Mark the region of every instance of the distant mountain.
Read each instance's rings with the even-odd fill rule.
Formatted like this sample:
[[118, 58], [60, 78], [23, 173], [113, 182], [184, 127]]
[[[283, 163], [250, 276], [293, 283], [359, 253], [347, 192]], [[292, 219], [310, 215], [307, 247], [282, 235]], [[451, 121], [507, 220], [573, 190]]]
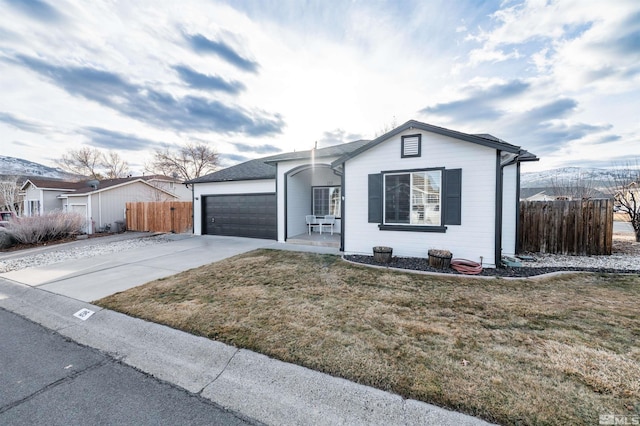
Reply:
[[562, 168], [548, 170], [537, 172], [527, 172], [521, 174], [521, 188], [552, 187], [551, 181], [555, 180], [561, 183], [575, 182], [577, 179], [583, 182], [590, 182], [592, 187], [607, 187], [608, 185], [620, 171], [613, 169], [587, 168], [576, 167], [566, 167]]
[[25, 178], [28, 177], [35, 177], [57, 179], [69, 179], [75, 177], [75, 176], [60, 169], [47, 166], [27, 160], [19, 158], [0, 155], [0, 176], [17, 176]]

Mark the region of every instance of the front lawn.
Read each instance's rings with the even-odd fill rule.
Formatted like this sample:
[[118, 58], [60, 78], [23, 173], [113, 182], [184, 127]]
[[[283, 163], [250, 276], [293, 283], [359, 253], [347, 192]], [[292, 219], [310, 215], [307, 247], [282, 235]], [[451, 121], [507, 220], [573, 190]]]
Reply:
[[101, 306], [257, 352], [402, 395], [505, 424], [597, 424], [599, 414], [637, 415], [640, 403], [640, 275], [577, 274], [538, 280], [473, 279], [429, 276], [381, 270], [348, 264], [335, 256], [272, 250], [259, 250], [149, 283], [97, 301]]

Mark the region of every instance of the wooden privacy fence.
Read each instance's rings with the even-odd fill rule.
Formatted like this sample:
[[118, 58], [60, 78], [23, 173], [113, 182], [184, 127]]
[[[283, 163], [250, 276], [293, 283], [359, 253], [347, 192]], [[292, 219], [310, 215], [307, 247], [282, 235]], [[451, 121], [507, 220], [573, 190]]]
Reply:
[[130, 202], [126, 204], [126, 226], [128, 230], [148, 232], [173, 232], [178, 233], [191, 232], [193, 224], [192, 215], [192, 202]]
[[613, 200], [607, 199], [596, 199], [592, 200], [560, 201], [520, 201], [520, 227], [519, 232], [520, 252], [533, 252], [584, 255], [610, 255], [612, 251], [613, 227]]

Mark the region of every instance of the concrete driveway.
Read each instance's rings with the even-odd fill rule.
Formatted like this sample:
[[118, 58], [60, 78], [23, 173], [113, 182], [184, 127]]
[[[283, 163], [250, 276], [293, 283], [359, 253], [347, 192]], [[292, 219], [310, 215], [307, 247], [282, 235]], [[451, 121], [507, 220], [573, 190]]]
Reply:
[[16, 282], [88, 302], [164, 277], [186, 270], [214, 262], [259, 248], [279, 248], [284, 245], [271, 240], [210, 236], [198, 236], [177, 234], [167, 236], [173, 241], [163, 244], [158, 244], [97, 257], [66, 261], [50, 265], [34, 267], [0, 274], [0, 277]]

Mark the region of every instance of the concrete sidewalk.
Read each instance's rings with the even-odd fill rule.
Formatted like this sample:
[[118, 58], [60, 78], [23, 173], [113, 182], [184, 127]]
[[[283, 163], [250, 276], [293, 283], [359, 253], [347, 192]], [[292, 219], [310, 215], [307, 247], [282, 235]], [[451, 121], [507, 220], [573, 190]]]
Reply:
[[[229, 410], [268, 424], [399, 424], [478, 425], [486, 423], [478, 419], [337, 378], [298, 366], [271, 359], [265, 356], [100, 308], [87, 302], [148, 281], [260, 247], [329, 252], [326, 248], [297, 246], [293, 247], [271, 241], [226, 237], [175, 236], [176, 241], [132, 250], [107, 256], [103, 259], [85, 259], [9, 274], [13, 282], [0, 278], [0, 307], [25, 317], [81, 344], [96, 348], [133, 367], [204, 397]], [[72, 315], [83, 308], [96, 312], [84, 321]], [[31, 285], [19, 282], [28, 281]]]

